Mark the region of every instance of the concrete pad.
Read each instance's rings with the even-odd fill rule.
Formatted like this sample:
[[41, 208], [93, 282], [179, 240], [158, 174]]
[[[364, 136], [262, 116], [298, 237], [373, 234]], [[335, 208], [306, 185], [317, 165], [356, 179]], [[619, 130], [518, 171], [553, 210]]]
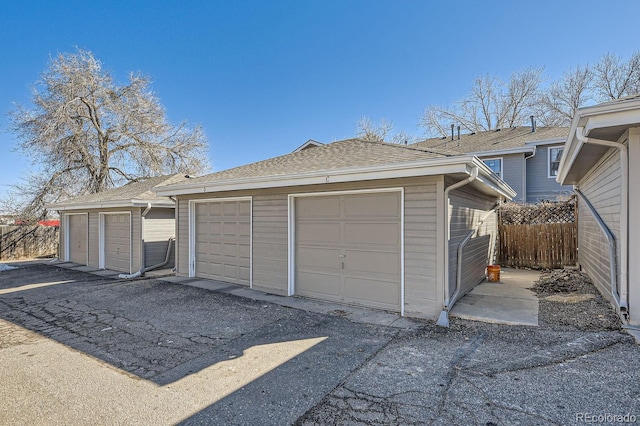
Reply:
[[111, 278], [117, 278], [120, 274], [120, 272], [109, 270], [103, 269], [105, 270], [97, 270], [93, 272], [92, 273], [92, 274]]
[[502, 268], [500, 278], [500, 282], [506, 284], [510, 286], [524, 288], [530, 288], [534, 282], [538, 280], [540, 276], [540, 272], [535, 270], [520, 269], [510, 268]]
[[515, 325], [525, 325], [538, 326], [538, 301], [527, 299], [508, 297], [493, 296], [470, 293], [456, 303], [452, 309], [449, 315], [460, 318], [495, 323]]
[[159, 281], [164, 281], [172, 283], [188, 284], [187, 283], [195, 280], [192, 278], [184, 277], [172, 276], [170, 277], [163, 277], [159, 278]]
[[220, 290], [234, 287], [233, 284], [216, 281], [206, 280], [197, 280], [193, 281], [188, 281], [178, 282], [178, 283], [191, 286], [213, 291], [220, 291]]
[[538, 297], [531, 291], [525, 288], [515, 287], [501, 283], [482, 283], [472, 290], [470, 293], [488, 296], [511, 297], [525, 299], [529, 299], [537, 301]]
[[171, 268], [169, 269], [159, 269], [146, 272], [145, 273], [145, 277], [150, 278], [158, 278], [168, 276], [175, 276], [175, 274]]
[[90, 272], [92, 273], [98, 271], [100, 270], [89, 266], [80, 266], [78, 267], [73, 267], [68, 269], [70, 269], [79, 271], [84, 272]]

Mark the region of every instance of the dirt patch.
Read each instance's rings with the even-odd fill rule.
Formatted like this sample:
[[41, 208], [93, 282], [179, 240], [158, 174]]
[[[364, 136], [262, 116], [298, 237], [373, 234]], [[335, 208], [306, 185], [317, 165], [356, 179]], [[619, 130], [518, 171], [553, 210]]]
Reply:
[[587, 275], [577, 270], [565, 269], [544, 271], [531, 289], [540, 297], [539, 314], [539, 326], [554, 329], [595, 330], [621, 330], [621, 321], [610, 303], [600, 293]]

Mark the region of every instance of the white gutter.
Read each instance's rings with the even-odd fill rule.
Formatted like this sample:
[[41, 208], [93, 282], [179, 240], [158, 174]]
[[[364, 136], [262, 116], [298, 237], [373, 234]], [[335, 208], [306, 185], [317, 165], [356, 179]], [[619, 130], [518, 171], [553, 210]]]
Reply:
[[[628, 307], [628, 227], [628, 174], [629, 170], [628, 161], [628, 149], [624, 144], [616, 142], [586, 137], [584, 134], [584, 127], [577, 127], [575, 135], [580, 144], [591, 144], [605, 146], [618, 149], [620, 157], [621, 179], [621, 197], [620, 228], [620, 276], [619, 305], [621, 313], [626, 314]], [[578, 146], [575, 152], [579, 151], [580, 146]]]
[[71, 203], [50, 204], [45, 205], [45, 209], [62, 211], [75, 210], [97, 209], [114, 208], [147, 207], [150, 203], [154, 207], [169, 207], [167, 208], [175, 207], [175, 203], [169, 200], [156, 200], [152, 201], [139, 199], [132, 199], [128, 200], [106, 201], [101, 202]]
[[[450, 202], [449, 193], [453, 190], [466, 185], [474, 181], [478, 176], [479, 169], [477, 165], [474, 164], [469, 177], [450, 186], [444, 190], [444, 222], [446, 234], [446, 238], [444, 240], [444, 268], [445, 272], [444, 277], [444, 302], [443, 309], [438, 319], [437, 324], [441, 326], [449, 327], [448, 312], [451, 307], [452, 303], [449, 287], [449, 250], [450, 232], [449, 209]], [[454, 292], [454, 296], [458, 293]]]

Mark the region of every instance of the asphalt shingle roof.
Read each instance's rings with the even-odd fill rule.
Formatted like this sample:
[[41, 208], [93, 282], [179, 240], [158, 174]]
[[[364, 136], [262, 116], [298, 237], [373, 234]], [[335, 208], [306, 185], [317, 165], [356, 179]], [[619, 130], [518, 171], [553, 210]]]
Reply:
[[452, 141], [450, 137], [444, 138], [433, 138], [424, 140], [411, 145], [409, 147], [448, 150], [457, 151], [461, 153], [470, 153], [496, 151], [524, 147], [529, 143], [538, 142], [555, 139], [567, 139], [569, 132], [569, 127], [537, 127], [535, 132], [531, 132], [531, 127], [527, 126], [516, 127], [468, 134], [462, 134], [458, 141], [457, 134]]
[[63, 205], [74, 204], [88, 204], [106, 202], [111, 202], [135, 200], [147, 200], [151, 201], [158, 200], [166, 200], [168, 197], [158, 196], [150, 190], [157, 186], [164, 186], [179, 183], [187, 179], [184, 174], [175, 174], [149, 178], [143, 181], [129, 183], [120, 187], [92, 194], [76, 197], [57, 204]]
[[440, 151], [416, 147], [355, 139], [349, 139], [320, 146], [316, 146], [277, 157], [190, 179], [189, 184], [204, 183], [271, 176], [275, 177], [308, 172], [327, 171], [343, 169], [422, 161], [431, 159], [447, 157], [446, 153]]

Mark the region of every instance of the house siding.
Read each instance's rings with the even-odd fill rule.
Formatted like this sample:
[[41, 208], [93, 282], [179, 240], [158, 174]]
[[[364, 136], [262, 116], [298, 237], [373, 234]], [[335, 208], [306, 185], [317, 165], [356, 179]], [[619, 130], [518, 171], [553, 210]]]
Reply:
[[[145, 267], [153, 266], [165, 261], [169, 238], [175, 237], [175, 210], [172, 208], [152, 208], [147, 214], [144, 219], [144, 236], [143, 240], [144, 244], [144, 259]], [[173, 267], [173, 253], [169, 260], [168, 268]]]
[[549, 178], [548, 175], [548, 147], [563, 147], [564, 145], [560, 144], [558, 145], [541, 145], [537, 147], [536, 155], [526, 160], [526, 202], [531, 203], [535, 203], [544, 200], [555, 200], [559, 197], [564, 197], [569, 196], [572, 192], [572, 185], [561, 185], [556, 181], [555, 177]]
[[[620, 214], [621, 190], [620, 181], [621, 175], [619, 155], [616, 150], [610, 150], [607, 154], [579, 183], [580, 190], [591, 203], [614, 236], [619, 242], [620, 234], [619, 220]], [[609, 245], [607, 240], [587, 206], [579, 202], [578, 239], [579, 243], [578, 260], [582, 268], [591, 278], [600, 291], [608, 298], [612, 300], [610, 277]], [[620, 265], [618, 260], [616, 267], [619, 276]], [[619, 259], [620, 247], [618, 247], [617, 259]]]
[[519, 154], [497, 155], [485, 156], [481, 157], [482, 160], [494, 158], [502, 158], [502, 179], [517, 192], [517, 194], [513, 201], [520, 202], [526, 202], [525, 173], [525, 162], [523, 153], [517, 153]]
[[[637, 220], [640, 215], [640, 168], [636, 167], [630, 167], [629, 174], [629, 186], [628, 190], [629, 196], [629, 243], [628, 260], [630, 258], [628, 279], [629, 281], [629, 307], [630, 323], [637, 326], [640, 325], [640, 261], [640, 244], [636, 243], [640, 240], [640, 221]], [[636, 165], [640, 164], [640, 127], [629, 129], [629, 164]]]
[[288, 294], [288, 280], [289, 272], [288, 255], [289, 229], [288, 196], [292, 194], [337, 191], [348, 191], [385, 188], [404, 188], [405, 206], [405, 243], [404, 256], [405, 314], [414, 317], [436, 318], [441, 308], [441, 297], [437, 281], [437, 199], [437, 183], [442, 177], [426, 177], [422, 178], [394, 179], [388, 180], [267, 189], [251, 191], [237, 191], [179, 196], [177, 201], [178, 231], [177, 237], [178, 259], [177, 275], [188, 276], [189, 230], [189, 200], [252, 196], [252, 284], [253, 288], [276, 294], [284, 295]]
[[[449, 271], [448, 271], [450, 295], [455, 291], [457, 276], [458, 248], [461, 242], [469, 232], [478, 228], [477, 231], [463, 249], [462, 273], [461, 285], [459, 297], [463, 295], [485, 279], [485, 270], [487, 265], [493, 263], [495, 252], [495, 245], [497, 230], [497, 216], [495, 212], [488, 213], [495, 205], [496, 201], [495, 197], [485, 196], [467, 186], [451, 191], [449, 208], [450, 236], [448, 247], [449, 253]], [[448, 185], [454, 182], [446, 180]], [[480, 221], [487, 216], [480, 226]]]

